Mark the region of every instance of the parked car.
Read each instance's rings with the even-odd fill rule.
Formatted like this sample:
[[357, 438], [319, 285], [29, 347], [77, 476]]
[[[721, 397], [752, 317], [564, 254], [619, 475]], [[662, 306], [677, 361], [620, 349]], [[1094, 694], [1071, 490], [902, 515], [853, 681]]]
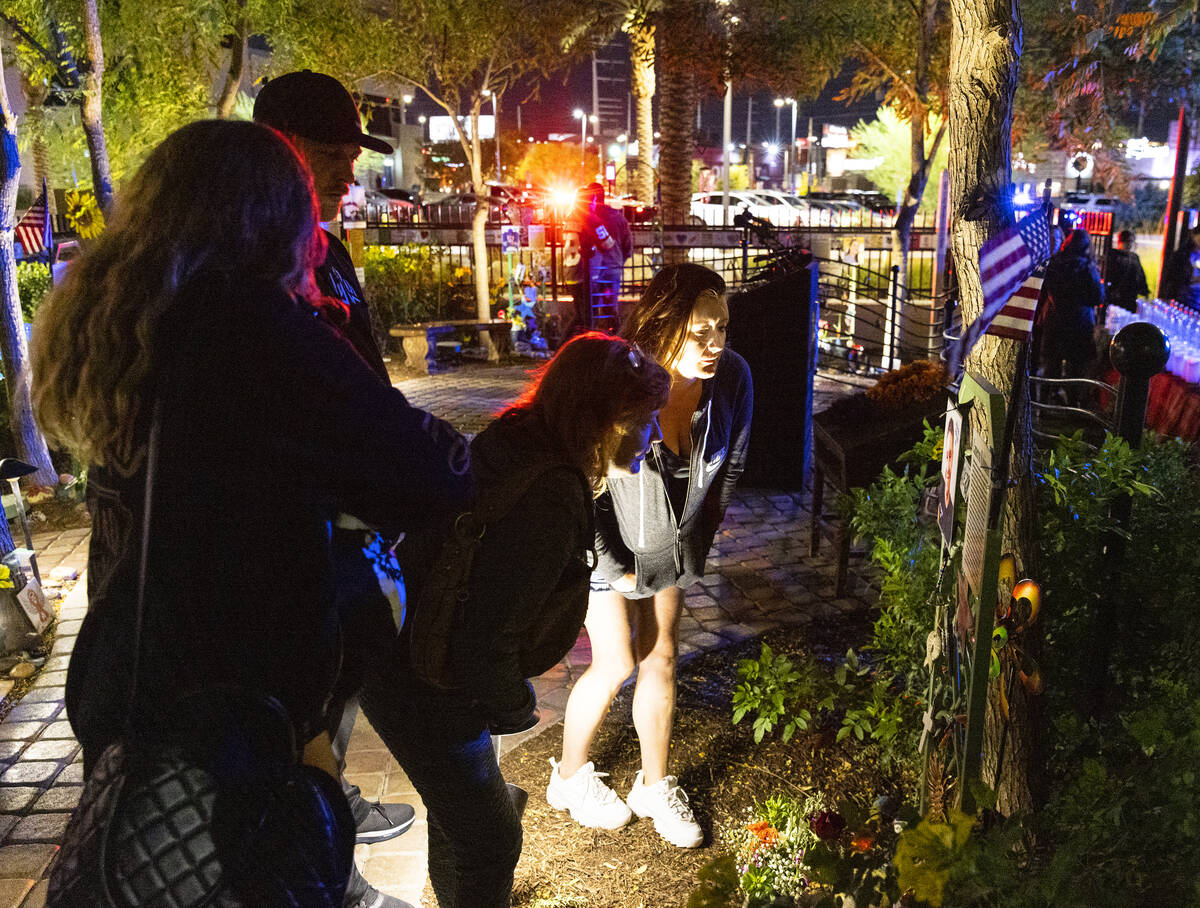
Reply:
[[70, 262], [81, 254], [81, 250], [77, 241], [73, 240], [67, 240], [58, 244], [55, 249], [54, 261], [51, 267], [52, 275], [52, 280], [55, 285], [59, 284], [63, 278], [66, 269]]
[[[488, 224], [504, 224], [508, 223], [526, 225], [544, 220], [544, 200], [540, 191], [530, 187], [517, 187], [500, 184], [488, 184]], [[433, 224], [468, 225], [473, 221], [478, 199], [473, 193], [452, 193], [438, 200], [420, 205], [419, 214], [420, 220]]]
[[383, 189], [381, 190], [366, 190], [365, 195], [366, 219], [371, 222], [387, 222], [411, 223], [416, 213], [417, 207], [411, 193], [401, 189]]
[[773, 204], [784, 204], [793, 210], [795, 218], [791, 226], [808, 226], [812, 220], [812, 208], [806, 200], [798, 196], [792, 195], [779, 190], [761, 189], [754, 191], [757, 195], [769, 200]]
[[1066, 192], [1063, 197], [1062, 208], [1074, 210], [1114, 211], [1118, 203], [1116, 198], [1097, 193], [1073, 192]]
[[[776, 226], [785, 227], [793, 226], [798, 221], [798, 215], [792, 207], [782, 202], [764, 197], [755, 192], [746, 190], [731, 190], [729, 207], [731, 223], [734, 215], [743, 210]], [[724, 226], [724, 214], [723, 193], [719, 191], [705, 193], [697, 193], [693, 195], [690, 209], [691, 217], [711, 226]]]

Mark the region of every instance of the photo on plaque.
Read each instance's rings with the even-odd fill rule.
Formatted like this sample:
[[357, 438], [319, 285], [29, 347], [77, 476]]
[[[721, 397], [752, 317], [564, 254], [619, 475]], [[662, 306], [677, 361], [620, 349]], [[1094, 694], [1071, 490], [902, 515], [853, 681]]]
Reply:
[[945, 546], [950, 546], [953, 539], [955, 512], [955, 505], [959, 482], [960, 465], [962, 460], [962, 440], [963, 422], [961, 412], [954, 406], [947, 410], [942, 452], [941, 477], [938, 491], [937, 520]]
[[342, 228], [345, 230], [365, 228], [367, 215], [365, 189], [360, 184], [351, 184], [342, 200], [340, 209]]

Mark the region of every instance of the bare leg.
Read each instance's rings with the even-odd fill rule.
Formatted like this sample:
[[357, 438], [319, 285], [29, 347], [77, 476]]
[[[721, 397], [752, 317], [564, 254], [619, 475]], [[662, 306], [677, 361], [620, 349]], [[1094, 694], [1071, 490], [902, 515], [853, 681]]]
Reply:
[[666, 775], [675, 706], [678, 623], [683, 603], [683, 591], [674, 586], [658, 592], [652, 599], [637, 600], [638, 621], [635, 647], [639, 669], [632, 710], [634, 724], [639, 738], [644, 784], [653, 785]]
[[588, 753], [595, 734], [607, 713], [612, 700], [624, 681], [633, 672], [634, 662], [631, 639], [630, 607], [622, 595], [613, 591], [591, 593], [585, 624], [590, 640], [592, 655], [592, 663], [575, 684], [569, 696], [564, 717], [563, 750], [558, 772], [563, 779], [569, 778], [588, 761]]

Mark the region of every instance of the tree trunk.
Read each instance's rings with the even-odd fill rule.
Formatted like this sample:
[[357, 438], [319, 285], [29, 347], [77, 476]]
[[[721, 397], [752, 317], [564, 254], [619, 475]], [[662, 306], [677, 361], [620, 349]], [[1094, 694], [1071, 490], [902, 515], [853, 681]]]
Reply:
[[230, 52], [230, 61], [222, 88], [215, 105], [217, 118], [227, 119], [233, 115], [245, 66], [245, 53], [248, 27], [245, 11], [246, 0], [238, 0], [238, 18], [233, 32], [230, 36], [231, 47]]
[[102, 102], [102, 80], [104, 69], [104, 60], [97, 0], [84, 0], [83, 5], [86, 43], [89, 60], [81, 106], [81, 117], [89, 152], [95, 198], [102, 212], [107, 213], [111, 206], [113, 193], [111, 171], [103, 125]]
[[[3, 122], [3, 134], [0, 138], [0, 283], [2, 290], [0, 309], [0, 354], [11, 416], [12, 432], [18, 457], [38, 469], [27, 481], [31, 485], [54, 487], [58, 482], [58, 475], [51, 462], [46, 444], [34, 420], [30, 392], [30, 372], [28, 346], [24, 330], [17, 283], [14, 244], [15, 208], [20, 168], [15, 117], [10, 107], [6, 86], [0, 78], [0, 118]], [[4, 69], [0, 60], [0, 73]]]
[[638, 148], [637, 170], [633, 193], [639, 200], [651, 204], [655, 201], [653, 157], [653, 97], [655, 93], [655, 27], [644, 21], [630, 29], [632, 92], [635, 105]]
[[[488, 188], [484, 179], [481, 144], [479, 134], [479, 106], [477, 102], [472, 105], [469, 154], [473, 187], [477, 200], [472, 225], [474, 272], [478, 320], [482, 321], [491, 320], [490, 280], [485, 231], [489, 210]], [[495, 361], [499, 358], [497, 348], [492, 344], [490, 332], [479, 331], [480, 344], [485, 348], [488, 361]]]
[[[690, 60], [686, 29], [671, 28], [658, 30], [658, 52], [656, 57], [657, 81], [662, 90], [659, 94], [660, 129], [659, 174], [663, 224], [680, 225], [688, 223], [690, 214], [691, 176], [696, 98], [694, 75]], [[663, 22], [688, 23], [695, 12], [689, 0], [665, 0], [662, 15]], [[663, 256], [670, 262], [686, 260], [686, 250], [666, 246]]]
[[901, 201], [892, 232], [892, 245], [895, 264], [899, 265], [899, 295], [901, 303], [908, 301], [908, 270], [911, 230], [927, 184], [929, 167], [937, 152], [946, 130], [946, 123], [944, 119], [926, 152], [925, 131], [929, 115], [930, 66], [936, 26], [939, 0], [921, 0], [920, 6], [915, 8], [916, 18], [916, 56], [913, 67], [914, 77], [912, 86], [914, 97], [909, 118], [910, 134], [910, 178]]
[[[952, 12], [951, 63], [949, 90], [949, 166], [951, 173], [952, 247], [957, 270], [963, 325], [968, 324], [981, 314], [983, 301], [977, 257], [982, 243], [1011, 217], [1009, 202], [1012, 113], [1022, 39], [1020, 15], [1015, 0], [950, 0]], [[1009, 406], [1018, 410], [1009, 475], [1018, 481], [1006, 495], [1002, 551], [1013, 553], [1024, 576], [1036, 576], [1032, 544], [1033, 513], [1032, 446], [1029, 418], [1027, 374], [1016, 376], [1018, 343], [985, 335], [970, 356], [967, 367], [982, 374], [1004, 394]], [[1033, 808], [1039, 799], [1037, 744], [1037, 716], [1018, 683], [1013, 702], [1003, 767], [998, 782], [998, 808], [1005, 814]], [[996, 784], [996, 758], [1004, 725], [992, 700], [986, 717], [982, 780], [989, 785]], [[972, 413], [971, 432], [985, 433], [984, 425]], [[993, 603], [981, 603], [980, 608], [993, 608]], [[989, 447], [1000, 440], [988, 438]]]
[[[48, 85], [30, 79], [27, 73], [21, 72], [21, 83], [26, 102], [26, 109], [24, 125], [30, 139], [34, 173], [34, 185], [38, 187], [50, 182], [50, 172], [49, 147], [45, 139], [46, 121], [44, 104], [49, 94]], [[57, 214], [54, 193], [50, 191], [47, 198], [47, 204], [52, 217]]]
[[924, 135], [925, 117], [910, 119], [911, 138], [912, 172], [894, 222], [891, 234], [894, 262], [900, 266], [900, 285], [899, 294], [902, 302], [908, 301], [908, 267], [912, 229], [928, 180], [929, 168], [937, 153], [947, 129], [944, 119], [926, 152]]

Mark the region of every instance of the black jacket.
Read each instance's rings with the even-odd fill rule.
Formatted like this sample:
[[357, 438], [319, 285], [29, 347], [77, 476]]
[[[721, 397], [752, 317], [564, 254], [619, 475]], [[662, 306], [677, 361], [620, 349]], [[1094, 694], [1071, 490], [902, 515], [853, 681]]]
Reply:
[[727, 348], [721, 355], [714, 378], [703, 381], [702, 397], [693, 418], [689, 486], [682, 514], [673, 513], [659, 463], [658, 444], [637, 475], [609, 479], [607, 491], [596, 502], [596, 544], [599, 572], [609, 583], [627, 573], [635, 573], [638, 587], [629, 596], [640, 599], [673, 585], [688, 586], [704, 575], [707, 554], [746, 462], [753, 405], [753, 390], [749, 367], [741, 356]]
[[[432, 513], [462, 507], [472, 491], [466, 442], [448, 425], [408, 405], [402, 394], [379, 381], [355, 350], [315, 313], [273, 288], [250, 281], [198, 284], [167, 313], [157, 345], [170, 353], [157, 382], [163, 399], [159, 464], [155, 476], [150, 550], [134, 729], [149, 726], [182, 692], [216, 682], [240, 682], [280, 698], [304, 740], [319, 730], [341, 659], [329, 557], [330, 519], [343, 511], [392, 532], [421, 528]], [[89, 567], [89, 609], [68, 669], [67, 700], [73, 729], [91, 759], [125, 727], [140, 545], [144, 473], [124, 477], [104, 468], [91, 469], [88, 489], [93, 520]]]
[[1095, 323], [1095, 307], [1104, 303], [1104, 289], [1095, 263], [1089, 255], [1077, 254], [1068, 247], [1064, 247], [1051, 258], [1047, 266], [1042, 289], [1042, 297], [1036, 322], [1039, 336], [1040, 358], [1044, 366], [1056, 367], [1061, 359], [1080, 361], [1090, 360], [1095, 354], [1093, 331]]
[[341, 301], [346, 305], [349, 317], [346, 322], [337, 326], [341, 334], [347, 338], [375, 373], [390, 385], [391, 381], [371, 327], [371, 314], [349, 253], [339, 240], [326, 230], [327, 252], [324, 262], [313, 271], [318, 287], [325, 296]]
[[1184, 242], [1167, 257], [1163, 278], [1163, 297], [1194, 307], [1200, 306], [1200, 285], [1192, 284], [1192, 278], [1195, 271], [1191, 258], [1197, 247], [1193, 241], [1185, 236]]
[[[487, 527], [470, 574], [469, 597], [451, 633], [450, 664], [461, 690], [478, 703], [486, 719], [504, 725], [517, 722], [517, 714], [533, 708], [524, 680], [541, 674], [559, 662], [575, 643], [586, 614], [592, 557], [592, 496], [579, 469], [565, 466], [547, 469], [505, 517]], [[524, 414], [494, 420], [471, 444], [472, 467], [480, 491], [537, 462], [566, 461], [566, 455], [535, 416]]]
[[1139, 297], [1149, 297], [1150, 293], [1143, 267], [1139, 258], [1134, 252], [1123, 249], [1112, 249], [1106, 267], [1106, 288], [1105, 299], [1111, 305], [1115, 305], [1133, 312], [1137, 311], [1137, 301]]

